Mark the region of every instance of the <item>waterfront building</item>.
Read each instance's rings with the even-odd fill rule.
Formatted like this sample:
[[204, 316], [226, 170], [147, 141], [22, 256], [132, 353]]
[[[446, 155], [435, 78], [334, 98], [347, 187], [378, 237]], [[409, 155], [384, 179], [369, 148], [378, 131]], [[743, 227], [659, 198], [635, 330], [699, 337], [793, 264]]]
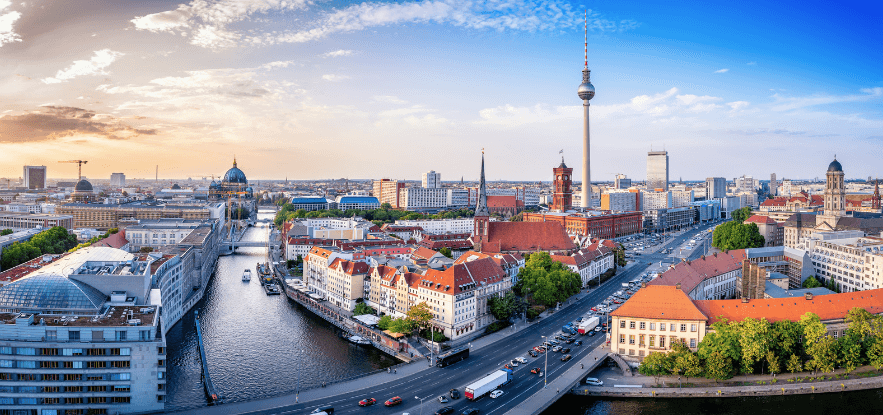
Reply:
[[366, 196], [356, 196], [346, 195], [344, 196], [338, 196], [336, 204], [338, 209], [345, 211], [353, 209], [358, 210], [372, 210], [380, 208], [381, 204], [376, 197]]
[[254, 207], [253, 198], [253, 188], [249, 186], [246, 176], [242, 170], [237, 167], [237, 163], [234, 157], [233, 165], [225, 174], [219, 183], [212, 181], [209, 187], [209, 199], [215, 201], [224, 201], [229, 200], [232, 205], [235, 202], [238, 206], [247, 207], [252, 211]]
[[124, 173], [111, 173], [110, 182], [110, 186], [116, 188], [124, 188], [126, 185], [126, 178]]
[[552, 255], [551, 259], [562, 263], [572, 271], [580, 276], [583, 286], [587, 286], [590, 281], [598, 279], [600, 275], [615, 266], [615, 256], [612, 250], [601, 243], [595, 243], [568, 256], [560, 255]]
[[0, 229], [11, 229], [15, 231], [19, 230], [34, 229], [39, 228], [46, 229], [57, 226], [63, 227], [69, 230], [74, 228], [74, 218], [72, 215], [60, 214], [35, 214], [16, 212], [0, 212]]
[[675, 264], [646, 285], [651, 286], [675, 286], [682, 291], [692, 300], [729, 299], [738, 297], [741, 292], [742, 263], [746, 258], [746, 250], [735, 250], [731, 251], [715, 253], [692, 261], [683, 261]]
[[707, 200], [718, 199], [726, 197], [727, 191], [727, 186], [726, 179], [722, 177], [708, 177], [706, 180], [706, 188], [705, 199]]
[[649, 151], [647, 159], [647, 172], [646, 189], [649, 191], [660, 191], [664, 192], [668, 190], [669, 180], [669, 161], [667, 151]]
[[615, 189], [610, 189], [601, 195], [601, 209], [606, 211], [619, 212], [639, 211], [641, 206], [640, 197], [641, 193], [638, 191], [623, 190]]
[[525, 266], [525, 258], [519, 254], [497, 254], [499, 253], [489, 254], [469, 250], [462, 253], [455, 261], [456, 264], [460, 264], [473, 261], [477, 259], [486, 258], [490, 258], [505, 271], [513, 286], [517, 283], [519, 270]]
[[166, 218], [164, 219], [152, 219], [140, 220], [137, 224], [127, 225], [125, 229], [126, 238], [130, 241], [132, 250], [137, 252], [146, 247], [158, 250], [166, 246], [175, 245], [182, 241], [195, 229], [201, 227], [212, 227], [216, 225], [216, 221], [212, 220], [189, 219], [173, 218]]
[[354, 262], [339, 258], [335, 258], [329, 265], [326, 273], [327, 277], [325, 287], [325, 291], [327, 295], [327, 300], [338, 307], [351, 311], [356, 307], [356, 300], [363, 298], [365, 290], [364, 285], [365, 278], [368, 270], [368, 265], [364, 262]]
[[327, 246], [323, 247], [315, 246], [310, 251], [308, 255], [304, 258], [303, 271], [304, 282], [310, 290], [314, 291], [323, 298], [327, 298], [328, 271], [331, 264], [337, 259], [342, 259], [351, 261], [355, 258], [353, 252], [343, 252], [340, 248]]
[[422, 178], [422, 188], [442, 188], [440, 173], [436, 173], [434, 170], [428, 171], [430, 172], [423, 173]]
[[45, 189], [47, 176], [46, 166], [24, 166], [23, 171], [23, 185], [26, 189], [35, 190]]
[[315, 246], [331, 246], [334, 242], [334, 240], [328, 239], [319, 239], [304, 237], [289, 237], [284, 239], [284, 249], [285, 260], [295, 260], [299, 257], [302, 259], [306, 257], [310, 250]]
[[302, 209], [306, 211], [326, 210], [330, 209], [330, 205], [335, 203], [328, 200], [324, 197], [293, 197], [290, 201], [295, 211]]
[[226, 204], [222, 202], [202, 202], [191, 204], [156, 202], [139, 202], [119, 203], [117, 204], [69, 203], [58, 206], [56, 210], [60, 215], [69, 215], [73, 217], [73, 228], [91, 228], [104, 230], [121, 227], [121, 222], [132, 220], [175, 218], [198, 220], [218, 219], [222, 227], [226, 221], [225, 210]]

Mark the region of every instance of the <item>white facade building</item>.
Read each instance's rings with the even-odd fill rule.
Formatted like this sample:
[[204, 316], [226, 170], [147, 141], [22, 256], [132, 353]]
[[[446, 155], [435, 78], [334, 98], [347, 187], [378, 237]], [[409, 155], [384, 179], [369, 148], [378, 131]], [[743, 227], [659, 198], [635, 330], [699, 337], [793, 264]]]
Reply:
[[805, 240], [808, 246], [816, 276], [822, 281], [826, 282], [832, 279], [838, 284], [843, 292], [848, 292], [883, 288], [883, 238], [872, 237], [851, 238], [820, 240], [809, 238]]
[[472, 233], [474, 226], [474, 218], [459, 218], [457, 219], [418, 220], [397, 220], [394, 224], [405, 226], [420, 226], [425, 232], [434, 234], [453, 233]]
[[643, 211], [647, 211], [672, 208], [673, 203], [672, 191], [666, 191], [661, 192], [653, 191], [646, 191], [641, 193], [642, 202], [641, 207]]
[[694, 194], [693, 190], [671, 190], [672, 198], [672, 207], [680, 207], [687, 206], [691, 205], [694, 201]]
[[116, 188], [121, 188], [125, 187], [126, 181], [125, 174], [121, 173], [112, 173], [110, 179], [110, 186]]
[[427, 188], [423, 187], [419, 188], [411, 187], [402, 190], [399, 194], [399, 207], [406, 210], [416, 211], [427, 210], [438, 210], [446, 208], [448, 205], [450, 189], [440, 188]]
[[422, 174], [422, 188], [441, 188], [441, 177], [440, 173], [435, 173], [437, 172], [431, 170], [431, 171]]

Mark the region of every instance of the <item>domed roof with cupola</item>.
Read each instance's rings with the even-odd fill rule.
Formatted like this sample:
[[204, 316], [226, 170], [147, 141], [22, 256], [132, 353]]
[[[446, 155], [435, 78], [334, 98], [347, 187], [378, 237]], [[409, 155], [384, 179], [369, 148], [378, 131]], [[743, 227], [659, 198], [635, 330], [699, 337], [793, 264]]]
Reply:
[[227, 171], [224, 177], [222, 182], [227, 183], [232, 183], [247, 184], [247, 179], [243, 171], [238, 168], [234, 158], [233, 167]]
[[77, 183], [75, 187], [75, 191], [82, 192], [89, 192], [93, 191], [93, 187], [90, 182], [84, 179], [83, 179], [78, 182]]
[[828, 168], [827, 171], [830, 172], [843, 172], [842, 167], [840, 163], [836, 160], [836, 156], [835, 155], [835, 160], [830, 163]]

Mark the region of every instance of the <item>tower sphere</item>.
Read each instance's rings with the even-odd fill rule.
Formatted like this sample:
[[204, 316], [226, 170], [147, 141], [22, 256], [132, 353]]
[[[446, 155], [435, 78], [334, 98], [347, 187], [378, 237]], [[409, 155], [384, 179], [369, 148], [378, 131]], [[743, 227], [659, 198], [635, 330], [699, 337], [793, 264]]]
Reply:
[[579, 84], [578, 91], [578, 95], [580, 99], [585, 100], [590, 100], [594, 97], [595, 93], [595, 89], [593, 85], [589, 82], [585, 83]]

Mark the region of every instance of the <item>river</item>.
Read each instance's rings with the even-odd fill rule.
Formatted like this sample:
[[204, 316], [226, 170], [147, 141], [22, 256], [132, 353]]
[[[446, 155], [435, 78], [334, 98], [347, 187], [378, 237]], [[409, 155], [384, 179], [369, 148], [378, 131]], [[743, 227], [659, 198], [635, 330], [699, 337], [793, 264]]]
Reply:
[[[290, 301], [284, 296], [266, 296], [255, 275], [250, 283], [241, 282], [242, 271], [248, 267], [255, 273], [255, 263], [267, 261], [267, 248], [240, 248], [235, 255], [219, 257], [217, 270], [202, 300], [196, 307], [200, 312], [208, 365], [213, 383], [227, 401], [249, 400], [292, 392], [299, 388], [310, 388], [332, 380], [351, 377], [395, 364], [394, 359], [374, 349], [355, 346], [338, 337], [336, 328]], [[168, 359], [167, 410], [177, 410], [207, 405], [201, 381], [201, 369], [193, 313], [189, 312], [167, 334]], [[266, 241], [270, 230], [265, 225], [249, 228], [242, 241]], [[273, 217], [269, 214], [260, 214], [258, 218]]]

